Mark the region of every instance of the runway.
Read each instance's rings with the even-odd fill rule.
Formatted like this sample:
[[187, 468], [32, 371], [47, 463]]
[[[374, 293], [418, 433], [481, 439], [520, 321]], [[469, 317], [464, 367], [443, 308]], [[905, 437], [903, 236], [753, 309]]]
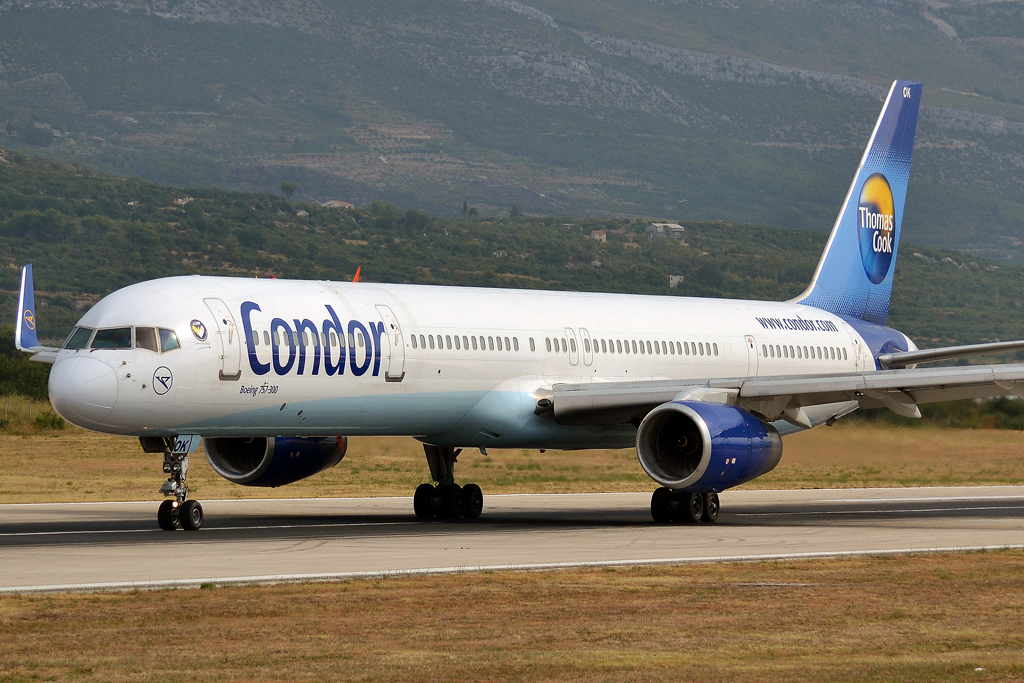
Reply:
[[164, 532], [157, 529], [155, 502], [0, 505], [0, 592], [115, 589], [307, 580], [486, 570], [653, 564], [918, 552], [1024, 546], [1024, 487], [995, 487], [768, 491], [733, 491], [722, 493], [720, 519], [713, 525], [655, 525], [649, 515], [650, 493], [485, 496], [484, 514], [476, 521], [419, 523], [413, 515], [411, 498], [376, 498], [203, 501], [206, 522], [201, 532]]

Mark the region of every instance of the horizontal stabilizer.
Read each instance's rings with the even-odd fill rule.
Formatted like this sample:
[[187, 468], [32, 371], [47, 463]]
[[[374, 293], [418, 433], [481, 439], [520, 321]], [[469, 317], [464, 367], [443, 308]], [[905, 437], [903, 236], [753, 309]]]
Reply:
[[924, 363], [942, 361], [966, 357], [1013, 351], [1024, 350], [1024, 340], [989, 343], [951, 347], [946, 347], [905, 352], [896, 352], [883, 354], [878, 357], [878, 362], [883, 369], [904, 367]]

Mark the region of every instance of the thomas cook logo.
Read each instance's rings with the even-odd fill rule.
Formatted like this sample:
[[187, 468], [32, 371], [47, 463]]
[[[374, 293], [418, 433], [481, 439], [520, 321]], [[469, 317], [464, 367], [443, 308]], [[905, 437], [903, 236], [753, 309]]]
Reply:
[[198, 341], [203, 342], [207, 340], [207, 330], [203, 322], [197, 319], [193, 319], [190, 324], [191, 331]]
[[857, 219], [860, 249], [866, 275], [873, 284], [879, 284], [888, 274], [892, 261], [895, 244], [895, 230], [896, 218], [892, 191], [886, 178], [880, 173], [874, 173], [867, 179], [861, 189], [857, 210]]
[[23, 316], [26, 327], [31, 330], [35, 330], [35, 324], [33, 312], [29, 309], [25, 309]]
[[152, 386], [157, 395], [164, 395], [168, 393], [172, 387], [173, 379], [172, 372], [165, 366], [161, 366], [154, 371]]

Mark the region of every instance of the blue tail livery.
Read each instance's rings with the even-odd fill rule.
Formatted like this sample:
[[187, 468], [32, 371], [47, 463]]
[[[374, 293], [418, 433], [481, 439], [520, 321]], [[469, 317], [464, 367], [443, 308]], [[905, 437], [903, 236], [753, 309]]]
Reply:
[[810, 285], [794, 302], [816, 307], [836, 314], [884, 325], [887, 317], [909, 175], [922, 88], [922, 84], [897, 80], [893, 84]]
[[23, 268], [19, 301], [19, 317], [15, 332], [15, 343], [17, 348], [22, 351], [34, 351], [40, 348], [36, 330], [36, 314], [32, 273], [32, 265], [28, 264]]

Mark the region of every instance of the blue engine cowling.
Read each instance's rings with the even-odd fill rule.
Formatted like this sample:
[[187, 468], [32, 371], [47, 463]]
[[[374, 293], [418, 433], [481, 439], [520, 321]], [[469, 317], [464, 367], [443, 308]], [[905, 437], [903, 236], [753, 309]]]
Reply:
[[777, 430], [748, 412], [734, 406], [688, 401], [664, 403], [647, 414], [637, 431], [637, 451], [640, 464], [649, 476], [660, 484], [671, 489], [695, 492], [717, 492], [749, 481], [774, 469], [782, 456], [782, 440]]
[[211, 466], [219, 475], [234, 483], [246, 486], [277, 487], [303, 479], [335, 466], [343, 459], [347, 449], [347, 437], [220, 437], [203, 439], [204, 451]]

